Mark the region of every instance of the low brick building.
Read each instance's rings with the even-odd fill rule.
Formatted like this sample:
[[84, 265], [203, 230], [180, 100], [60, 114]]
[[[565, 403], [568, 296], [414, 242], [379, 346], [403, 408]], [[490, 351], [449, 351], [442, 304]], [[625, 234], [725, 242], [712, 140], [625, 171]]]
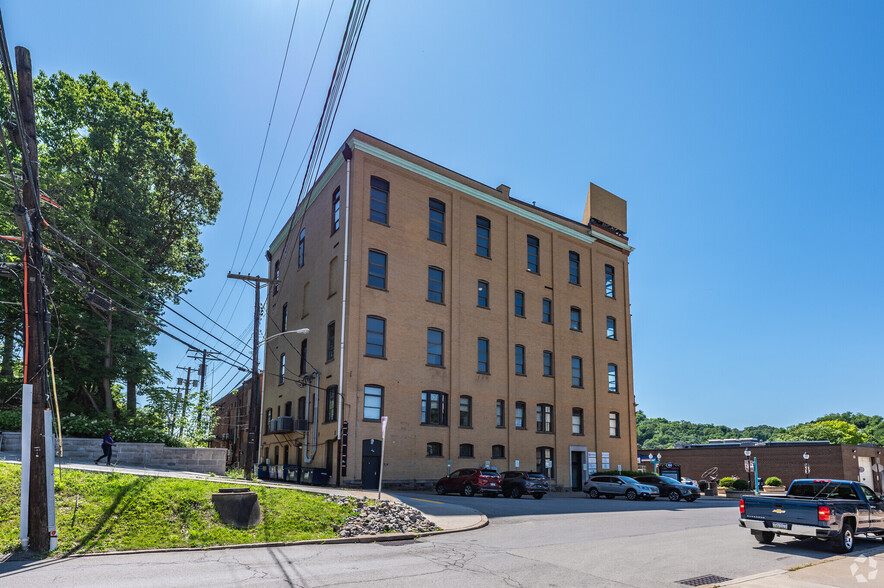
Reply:
[[[210, 447], [227, 449], [227, 466], [241, 466], [244, 462], [244, 454], [248, 441], [248, 424], [250, 400], [252, 396], [252, 380], [251, 376], [246, 379], [235, 389], [214, 402], [216, 422], [213, 432], [213, 436], [209, 443]], [[262, 387], [263, 371], [258, 375], [258, 389]]]
[[660, 464], [672, 463], [681, 466], [681, 475], [698, 480], [719, 479], [726, 476], [738, 476], [743, 479], [752, 479], [753, 475], [746, 471], [746, 449], [751, 452], [750, 460], [757, 458], [758, 475], [762, 481], [771, 476], [779, 477], [787, 487], [794, 479], [807, 477], [841, 479], [860, 481], [879, 493], [884, 489], [882, 459], [883, 447], [863, 445], [838, 445], [825, 442], [776, 442], [736, 441], [730, 442], [690, 445], [679, 449], [640, 450], [639, 457], [644, 468], [652, 472], [653, 466], [647, 457], [661, 455]]

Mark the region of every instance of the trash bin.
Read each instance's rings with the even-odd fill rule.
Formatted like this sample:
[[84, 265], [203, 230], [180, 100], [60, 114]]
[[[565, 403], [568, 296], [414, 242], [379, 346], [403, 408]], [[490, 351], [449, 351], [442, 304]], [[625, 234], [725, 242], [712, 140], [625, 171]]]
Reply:
[[260, 479], [269, 479], [270, 474], [269, 473], [269, 466], [266, 464], [260, 464], [256, 467], [258, 467], [257, 477]]
[[301, 467], [296, 465], [285, 465], [284, 468], [284, 480], [288, 482], [299, 483], [300, 473]]
[[300, 482], [303, 484], [313, 484], [313, 477], [315, 468], [303, 467], [301, 469]]
[[315, 485], [322, 486], [327, 485], [330, 477], [328, 471], [325, 469], [315, 468], [313, 474], [313, 484]]

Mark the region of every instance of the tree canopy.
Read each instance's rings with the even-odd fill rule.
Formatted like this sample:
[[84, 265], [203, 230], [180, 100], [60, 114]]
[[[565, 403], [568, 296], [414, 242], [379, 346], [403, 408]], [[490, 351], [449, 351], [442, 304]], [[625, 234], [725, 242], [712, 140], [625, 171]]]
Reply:
[[[53, 316], [51, 340], [61, 405], [69, 410], [99, 411], [111, 415], [122, 397], [134, 404], [135, 390], [151, 392], [165, 375], [151, 349], [156, 340], [157, 332], [133, 312], [160, 323], [164, 304], [185, 293], [188, 282], [205, 274], [206, 264], [199, 238], [202, 227], [215, 223], [222, 197], [212, 169], [198, 161], [195, 143], [176, 125], [171, 112], [150, 101], [146, 90], [137, 93], [128, 83], [109, 83], [94, 72], [75, 77], [62, 72], [50, 75], [42, 72], [34, 78], [41, 189], [62, 207], [58, 210], [44, 203], [42, 211], [50, 226], [44, 229], [44, 243], [51, 248], [52, 278], [50, 305]], [[4, 359], [21, 328], [19, 319], [0, 316], [0, 328], [5, 329]], [[5, 300], [21, 300], [16, 285], [5, 283]], [[19, 233], [9, 217], [2, 220], [4, 235]], [[10, 95], [3, 83], [0, 106], [7, 113]], [[3, 190], [7, 210], [12, 207], [12, 189]], [[6, 250], [5, 259], [16, 259], [21, 254]]]

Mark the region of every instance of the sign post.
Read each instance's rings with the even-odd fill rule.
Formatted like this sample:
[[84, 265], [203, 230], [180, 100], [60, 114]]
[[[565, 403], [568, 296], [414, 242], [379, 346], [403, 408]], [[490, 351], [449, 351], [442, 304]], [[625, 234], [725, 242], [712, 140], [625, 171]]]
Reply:
[[381, 498], [381, 493], [383, 478], [384, 455], [385, 451], [385, 434], [388, 418], [386, 415], [381, 417], [382, 434], [382, 438], [381, 459], [379, 475], [378, 492], [378, 500], [382, 499]]

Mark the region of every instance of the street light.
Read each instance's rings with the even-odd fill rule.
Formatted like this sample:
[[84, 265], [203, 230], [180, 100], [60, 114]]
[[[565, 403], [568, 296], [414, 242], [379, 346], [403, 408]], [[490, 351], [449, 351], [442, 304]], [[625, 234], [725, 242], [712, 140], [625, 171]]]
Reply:
[[810, 471], [810, 467], [808, 461], [810, 456], [809, 453], [805, 451], [803, 454], [804, 462], [804, 471], [805, 475], [809, 475]]
[[284, 335], [293, 334], [307, 334], [310, 332], [309, 328], [300, 328], [302, 329], [291, 330], [278, 333], [266, 338], [258, 344], [259, 345], [267, 343], [271, 340]]
[[747, 474], [751, 470], [753, 477], [753, 489], [755, 494], [759, 494], [758, 484], [757, 457], [753, 458], [753, 462], [751, 467], [748, 459], [751, 455], [751, 450], [747, 448], [744, 450], [744, 454], [747, 458], [746, 465]]

